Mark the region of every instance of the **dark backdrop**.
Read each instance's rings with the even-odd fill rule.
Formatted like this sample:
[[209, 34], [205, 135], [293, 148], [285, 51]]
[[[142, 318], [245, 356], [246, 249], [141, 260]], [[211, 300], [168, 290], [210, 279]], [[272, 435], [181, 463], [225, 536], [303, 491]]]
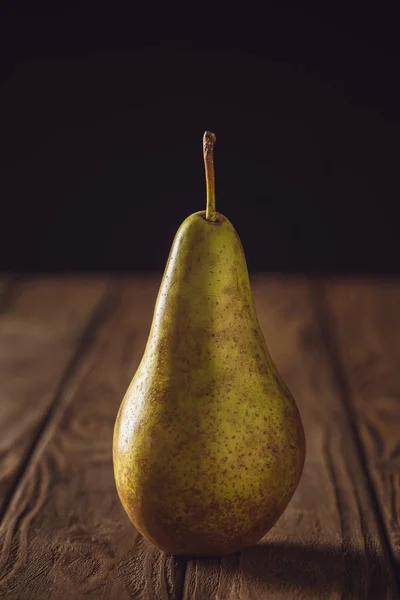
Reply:
[[241, 236], [251, 270], [321, 273], [400, 273], [400, 248], [397, 208], [399, 200], [399, 38], [395, 14], [367, 7], [313, 13], [290, 5], [260, 15], [249, 11], [217, 13], [207, 4], [195, 15], [192, 5], [172, 15], [168, 4], [163, 11], [152, 5], [148, 14], [122, 12], [109, 6], [108, 13], [86, 3], [60, 2], [50, 7], [24, 5], [16, 1], [3, 3], [0, 23], [1, 67], [0, 199], [1, 213], [0, 266], [3, 271], [31, 272], [54, 271], [145, 271], [162, 269], [175, 231], [186, 215], [204, 208], [205, 190], [201, 143], [204, 129], [216, 132], [217, 208], [229, 217]]

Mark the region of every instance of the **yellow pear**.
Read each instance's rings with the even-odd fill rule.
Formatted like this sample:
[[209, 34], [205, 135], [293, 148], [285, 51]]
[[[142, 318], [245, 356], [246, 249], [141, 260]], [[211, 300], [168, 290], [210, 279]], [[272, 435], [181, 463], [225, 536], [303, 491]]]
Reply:
[[142, 360], [121, 404], [115, 424], [113, 450], [116, 485], [123, 506], [138, 531], [153, 544], [168, 552], [193, 556], [217, 556], [237, 551], [254, 544], [273, 526], [288, 504], [299, 482], [305, 458], [305, 438], [300, 416], [292, 394], [282, 380], [270, 356], [256, 315], [243, 248], [235, 229], [226, 217], [215, 211], [213, 152], [215, 135], [207, 131], [203, 138], [207, 188], [207, 210], [192, 214], [181, 225], [174, 239], [157, 299], [150, 333]]

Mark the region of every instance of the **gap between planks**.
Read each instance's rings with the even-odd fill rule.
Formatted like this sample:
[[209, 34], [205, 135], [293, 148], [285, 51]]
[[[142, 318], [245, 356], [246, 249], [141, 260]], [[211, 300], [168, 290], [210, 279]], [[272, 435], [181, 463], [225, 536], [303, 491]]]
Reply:
[[[77, 349], [62, 375], [59, 385], [50, 404], [39, 425], [27, 450], [25, 458], [17, 470], [15, 480], [6, 497], [0, 515], [0, 530], [14, 497], [18, 496], [22, 481], [39, 459], [69, 402], [73, 396], [73, 393], [65, 395], [65, 390], [73, 376], [80, 366], [81, 362], [92, 346], [96, 331], [105, 323], [117, 305], [118, 293], [112, 292], [108, 286], [93, 311], [77, 345]], [[0, 305], [8, 304], [13, 292], [11, 280], [0, 298]]]
[[365, 477], [371, 504], [376, 515], [377, 522], [384, 550], [390, 562], [390, 566], [399, 592], [400, 594], [400, 574], [397, 569], [395, 557], [393, 553], [387, 528], [382, 513], [378, 496], [368, 464], [365, 448], [361, 437], [357, 420], [357, 414], [352, 404], [352, 393], [345, 366], [339, 346], [334, 317], [327, 298], [329, 283], [323, 281], [315, 282], [310, 282], [310, 298], [312, 302], [316, 320], [321, 336], [322, 341], [328, 355], [333, 374], [339, 389], [339, 395], [346, 413], [359, 458], [360, 465]]

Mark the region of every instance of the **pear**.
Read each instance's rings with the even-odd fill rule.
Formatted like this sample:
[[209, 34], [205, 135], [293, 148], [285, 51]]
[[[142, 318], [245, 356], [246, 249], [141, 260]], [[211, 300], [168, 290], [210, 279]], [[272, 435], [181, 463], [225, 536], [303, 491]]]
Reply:
[[213, 152], [215, 135], [206, 131], [203, 141], [207, 189], [207, 210], [194, 213], [183, 222], [174, 239], [157, 299], [150, 333], [142, 360], [120, 406], [114, 430], [113, 456], [116, 485], [122, 505], [138, 531], [153, 544], [166, 552], [190, 556], [218, 556], [242, 550], [260, 540], [283, 513], [299, 483], [305, 459], [305, 437], [300, 415], [291, 393], [279, 375], [269, 353], [256, 316], [243, 248], [235, 229], [226, 217], [215, 211]]

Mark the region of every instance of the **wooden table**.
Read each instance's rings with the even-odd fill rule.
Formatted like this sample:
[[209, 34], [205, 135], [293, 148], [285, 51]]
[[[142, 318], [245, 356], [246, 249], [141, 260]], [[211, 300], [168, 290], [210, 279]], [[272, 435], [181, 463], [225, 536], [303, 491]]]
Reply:
[[112, 429], [120, 401], [142, 355], [160, 278], [14, 278], [0, 280], [0, 597], [32, 600], [89, 598], [134, 599], [183, 598], [189, 599], [328, 598], [398, 598], [400, 556], [400, 280], [315, 280], [261, 276], [253, 278], [253, 288], [260, 322], [275, 362], [295, 395], [305, 424], [308, 448], [304, 473], [298, 490], [280, 521], [256, 547], [221, 559], [187, 560], [163, 554], [142, 539], [128, 520], [117, 497], [113, 477], [111, 453]]

